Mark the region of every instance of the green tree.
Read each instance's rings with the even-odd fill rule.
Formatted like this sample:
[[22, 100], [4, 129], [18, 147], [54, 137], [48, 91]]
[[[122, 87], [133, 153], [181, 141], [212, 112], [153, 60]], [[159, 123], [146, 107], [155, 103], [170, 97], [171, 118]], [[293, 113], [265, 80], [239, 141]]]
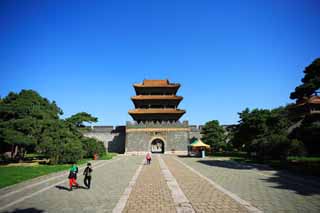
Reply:
[[71, 117], [66, 119], [66, 121], [76, 126], [77, 127], [82, 127], [86, 126], [83, 124], [86, 122], [92, 123], [93, 122], [97, 122], [98, 120], [97, 118], [92, 116], [92, 115], [85, 112], [81, 112], [76, 114], [71, 116]]
[[316, 116], [306, 116], [303, 120], [300, 126], [294, 129], [290, 135], [291, 137], [292, 138], [299, 139], [297, 140], [302, 141], [306, 148], [307, 153], [312, 156], [319, 156], [320, 154], [320, 145], [319, 141], [320, 135], [320, 119]]
[[105, 146], [104, 146], [103, 142], [97, 140], [93, 138], [88, 138], [84, 137], [81, 142], [82, 142], [83, 148], [85, 151], [85, 157], [90, 158], [91, 158], [95, 155], [93, 154], [98, 154], [99, 156], [103, 156], [106, 152]]
[[[319, 141], [320, 133], [320, 118], [319, 114], [315, 114], [311, 113], [311, 114], [306, 113], [302, 116], [299, 116], [299, 119], [303, 119], [296, 126], [293, 130], [290, 135], [291, 138], [295, 138], [302, 142], [306, 147], [307, 151], [309, 155], [315, 155], [320, 156], [320, 145]], [[320, 88], [320, 58], [316, 58], [308, 67], [305, 68], [304, 72], [304, 76], [302, 79], [302, 84], [296, 87], [294, 92], [291, 93], [290, 96], [291, 99], [303, 100], [308, 100], [311, 96], [315, 95]], [[292, 113], [296, 113], [293, 110]]]
[[[63, 113], [53, 100], [51, 103], [48, 99], [42, 97], [36, 92], [32, 90], [23, 90], [19, 93], [10, 93], [5, 97], [0, 100], [0, 146], [7, 144], [12, 145], [12, 158], [23, 158], [25, 152], [27, 148], [32, 149], [47, 156], [52, 164], [69, 162], [73, 162], [80, 159], [86, 154], [83, 148], [82, 140], [84, 139], [80, 129], [84, 122], [97, 122], [96, 118], [85, 112], [79, 113], [64, 121], [58, 117]], [[100, 143], [92, 146], [101, 148]]]
[[290, 96], [291, 99], [296, 99], [300, 100], [302, 99], [306, 99], [313, 95], [320, 87], [320, 58], [316, 58], [308, 67], [306, 67], [304, 71], [305, 75], [302, 79], [302, 84], [296, 87], [294, 92], [291, 93]]
[[232, 140], [233, 144], [236, 148], [241, 149], [241, 148], [249, 152], [253, 151], [253, 146], [252, 148], [253, 140], [255, 139], [262, 135], [266, 134], [267, 130], [267, 119], [270, 115], [270, 111], [268, 110], [263, 110], [255, 109], [251, 111], [247, 108], [240, 113], [238, 113], [240, 118], [239, 124], [237, 129], [234, 134], [234, 138]]
[[[42, 133], [40, 138], [40, 142], [36, 148], [38, 152], [44, 154], [50, 158], [50, 163], [55, 164], [65, 162], [64, 158], [72, 158], [65, 155], [64, 150], [68, 143], [73, 143], [74, 141], [80, 144], [80, 140], [69, 128], [67, 123], [61, 120], [51, 120], [44, 123]], [[79, 155], [75, 155], [74, 158], [81, 159], [83, 153], [79, 152]]]
[[213, 120], [208, 122], [203, 126], [201, 134], [202, 134], [202, 140], [206, 143], [208, 144], [215, 150], [225, 149], [227, 145], [226, 142], [226, 136], [224, 128], [221, 125], [220, 127], [219, 121], [215, 120]]
[[40, 136], [42, 122], [46, 120], [57, 120], [62, 111], [56, 104], [55, 102], [51, 102], [41, 96], [36, 92], [32, 90], [23, 90], [19, 93], [15, 93], [11, 92], [0, 101], [0, 145], [9, 144], [12, 146], [12, 150], [11, 157], [19, 159], [24, 156], [26, 148], [31, 146], [33, 147], [38, 143]]
[[289, 153], [291, 142], [288, 136], [288, 129], [292, 122], [288, 118], [288, 112], [287, 107], [280, 107], [272, 110], [260, 109], [255, 109], [251, 111], [249, 109], [245, 109], [243, 112], [239, 113], [240, 117], [240, 121], [237, 129], [232, 140], [235, 147], [242, 149], [248, 152], [249, 154], [253, 152], [257, 154], [257, 157], [262, 158], [285, 158]]

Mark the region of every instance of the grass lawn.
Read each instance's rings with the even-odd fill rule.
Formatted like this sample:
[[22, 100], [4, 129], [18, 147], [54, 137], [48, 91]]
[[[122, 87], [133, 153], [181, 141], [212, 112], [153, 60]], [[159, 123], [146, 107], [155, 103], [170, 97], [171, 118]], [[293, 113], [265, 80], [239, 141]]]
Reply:
[[47, 165], [27, 166], [13, 166], [7, 167], [1, 166], [0, 169], [0, 188], [1, 188], [21, 182], [30, 179], [40, 176], [48, 174], [54, 172], [56, 172], [70, 168], [70, 165], [65, 164], [63, 165]]
[[[45, 165], [23, 166], [0, 166], [0, 188], [1, 188], [21, 182], [30, 179], [55, 172], [66, 170], [70, 168], [70, 164], [63, 164], [59, 165]], [[108, 153], [100, 158], [102, 160], [107, 160], [111, 159], [117, 154], [113, 153]], [[78, 165], [84, 164], [93, 159], [82, 159], [77, 162]]]
[[99, 157], [99, 160], [109, 160], [113, 158], [113, 157], [117, 155], [117, 153], [108, 153], [104, 155]]

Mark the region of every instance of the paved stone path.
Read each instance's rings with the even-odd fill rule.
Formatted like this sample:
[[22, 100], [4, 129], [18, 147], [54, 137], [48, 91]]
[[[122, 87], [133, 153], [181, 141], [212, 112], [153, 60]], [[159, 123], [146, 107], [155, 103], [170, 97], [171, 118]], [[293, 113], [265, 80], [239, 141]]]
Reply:
[[[115, 212], [116, 206], [123, 201], [123, 212], [249, 212], [257, 212], [261, 210], [265, 212], [320, 212], [320, 184], [317, 180], [258, 167], [241, 164], [235, 162], [210, 158], [201, 159], [197, 158], [186, 158], [167, 155], [154, 155], [151, 165], [141, 165], [144, 156], [119, 156], [112, 160], [95, 162], [92, 185], [90, 190], [80, 188], [70, 192], [66, 190], [68, 188], [67, 173], [61, 172], [38, 178], [0, 190], [0, 212], [97, 212]], [[83, 184], [83, 176], [79, 174], [78, 182]], [[184, 205], [189, 207], [184, 209]]]
[[152, 164], [144, 166], [130, 195], [125, 208], [123, 212], [166, 212], [168, 213], [176, 211], [170, 191], [162, 174], [161, 173], [159, 162], [157, 158], [153, 156]]
[[165, 159], [165, 163], [169, 166], [171, 172], [175, 177], [178, 183], [184, 192], [191, 203], [196, 212], [249, 212], [245, 208], [233, 200], [228, 196], [222, 193], [214, 187], [211, 186], [210, 183], [193, 172], [191, 172], [179, 162], [174, 160], [172, 157], [166, 156]]
[[[0, 201], [0, 208], [23, 197], [31, 195], [49, 186], [53, 185], [54, 186], [5, 209], [1, 209], [0, 212], [19, 212], [18, 209], [22, 212], [68, 212], [72, 213], [77, 212], [111, 212], [118, 201], [131, 178], [141, 162], [142, 157], [125, 157], [121, 156], [111, 160], [102, 162], [100, 163], [101, 167], [95, 168], [98, 166], [93, 165], [94, 170], [92, 180], [92, 187], [90, 190], [79, 188], [81, 189], [75, 189], [71, 192], [67, 191], [68, 187], [67, 175], [32, 188], [15, 194]], [[83, 177], [80, 169], [78, 181], [83, 186]]]
[[236, 194], [241, 198], [249, 202], [261, 210], [265, 212], [320, 212], [320, 181], [317, 179], [289, 174], [285, 172], [272, 170], [264, 167], [245, 165], [228, 160], [217, 160], [213, 158], [207, 158], [203, 159], [195, 158], [179, 158], [177, 159], [187, 164], [226, 189]]

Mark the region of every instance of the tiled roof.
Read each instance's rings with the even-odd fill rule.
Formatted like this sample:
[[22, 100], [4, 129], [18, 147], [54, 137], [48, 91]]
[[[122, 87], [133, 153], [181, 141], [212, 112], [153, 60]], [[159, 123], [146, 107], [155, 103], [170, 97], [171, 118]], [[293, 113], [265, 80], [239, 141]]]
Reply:
[[312, 96], [308, 101], [308, 103], [316, 104], [320, 104], [320, 96]]
[[136, 95], [138, 96], [134, 96], [130, 99], [135, 100], [182, 100], [183, 98], [182, 96], [168, 95]]
[[143, 85], [150, 86], [166, 85], [170, 84], [169, 83], [169, 81], [167, 80], [144, 80], [143, 83]]
[[134, 84], [134, 87], [179, 87], [180, 85], [181, 84], [175, 83], [171, 83], [167, 80], [144, 80], [143, 83]]
[[308, 98], [310, 99], [297, 101], [297, 105], [295, 106], [299, 106], [307, 104], [320, 104], [320, 96], [311, 96], [313, 97]]
[[185, 112], [185, 110], [175, 109], [135, 109], [133, 110], [129, 110], [129, 114], [184, 114]]

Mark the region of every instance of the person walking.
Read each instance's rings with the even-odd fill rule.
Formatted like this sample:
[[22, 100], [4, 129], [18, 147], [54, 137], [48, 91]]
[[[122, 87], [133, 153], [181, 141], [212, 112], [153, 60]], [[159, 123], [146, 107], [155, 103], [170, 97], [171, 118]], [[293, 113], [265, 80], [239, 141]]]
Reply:
[[76, 181], [77, 176], [78, 168], [75, 164], [76, 163], [73, 163], [70, 169], [69, 176], [68, 175], [69, 183], [70, 191], [72, 191], [72, 187], [74, 186], [79, 187], [79, 185]]
[[150, 165], [151, 161], [151, 154], [149, 151], [146, 156], [147, 164], [148, 165]]
[[91, 176], [92, 178], [91, 174], [93, 170], [92, 171], [91, 163], [87, 163], [87, 166], [84, 171], [83, 174], [85, 176], [84, 179], [84, 183], [87, 188], [90, 189], [91, 181]]

